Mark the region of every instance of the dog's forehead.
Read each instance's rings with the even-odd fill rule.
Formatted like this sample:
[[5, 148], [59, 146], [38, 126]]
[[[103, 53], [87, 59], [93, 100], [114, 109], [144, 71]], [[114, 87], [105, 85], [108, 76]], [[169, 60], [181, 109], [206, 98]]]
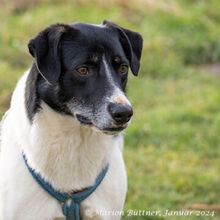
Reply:
[[63, 39], [64, 43], [63, 44], [64, 57], [68, 57], [65, 59], [71, 59], [74, 57], [75, 60], [77, 53], [77, 59], [83, 56], [93, 56], [94, 60], [98, 61], [95, 55], [102, 55], [106, 53], [110, 56], [114, 56], [118, 55], [124, 57], [124, 53], [119, 38], [117, 31], [108, 27], [104, 25], [96, 25], [84, 23], [74, 23], [69, 26], [74, 29], [72, 37], [67, 36], [68, 40]]
[[116, 30], [112, 29], [111, 29], [105, 25], [101, 24], [100, 25], [83, 23], [74, 23], [69, 26], [76, 30], [78, 30], [80, 37], [82, 37], [90, 40], [91, 41], [95, 40], [98, 41], [102, 42], [103, 41], [109, 41], [110, 39], [115, 40], [113, 39], [117, 39], [118, 35]]

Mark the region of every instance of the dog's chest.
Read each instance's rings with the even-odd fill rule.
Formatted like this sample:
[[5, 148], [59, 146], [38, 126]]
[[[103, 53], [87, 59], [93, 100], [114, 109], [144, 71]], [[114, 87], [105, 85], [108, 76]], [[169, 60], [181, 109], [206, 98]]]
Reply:
[[97, 176], [102, 169], [110, 159], [111, 153], [117, 144], [117, 139], [111, 136], [100, 134], [90, 130], [92, 129], [83, 128], [72, 119], [72, 120], [68, 117], [61, 116], [57, 113], [52, 112], [47, 106], [43, 106], [43, 111], [35, 119], [30, 131], [30, 145], [24, 150], [30, 162], [30, 165], [43, 175], [44, 178], [63, 191], [71, 191], [76, 189], [80, 189], [94, 184], [94, 176]]

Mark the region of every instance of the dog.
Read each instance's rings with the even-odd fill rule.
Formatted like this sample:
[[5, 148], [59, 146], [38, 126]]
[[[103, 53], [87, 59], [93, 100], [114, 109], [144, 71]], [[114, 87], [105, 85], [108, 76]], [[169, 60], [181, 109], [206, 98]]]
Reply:
[[122, 213], [126, 196], [127, 188], [126, 172], [123, 157], [123, 130], [129, 125], [133, 113], [131, 104], [125, 95], [125, 91], [129, 68], [136, 77], [139, 71], [143, 40], [140, 34], [124, 28], [110, 21], [104, 21], [101, 25], [88, 24], [84, 23], [62, 24], [52, 25], [41, 32], [33, 39], [28, 44], [29, 51], [34, 59], [32, 66], [20, 79], [13, 93], [10, 107], [2, 122], [0, 162], [0, 220], [46, 220], [59, 218], [65, 219], [61, 203], [51, 196], [33, 177], [31, 171], [38, 175], [57, 192], [69, 194], [80, 192], [94, 185], [97, 178], [108, 163], [108, 169], [99, 186], [83, 201], [79, 204], [81, 219], [120, 219], [121, 215], [114, 212]]

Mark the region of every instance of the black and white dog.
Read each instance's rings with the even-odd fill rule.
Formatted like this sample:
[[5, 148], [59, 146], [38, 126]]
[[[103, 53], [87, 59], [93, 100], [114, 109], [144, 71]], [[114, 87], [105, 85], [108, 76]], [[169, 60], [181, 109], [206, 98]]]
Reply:
[[96, 25], [81, 23], [75, 23], [70, 25], [58, 24], [53, 25], [40, 32], [28, 45], [30, 53], [34, 58], [34, 62], [32, 66], [20, 79], [13, 94], [10, 108], [4, 118], [2, 125], [0, 161], [0, 220], [46, 220], [64, 217], [60, 203], [48, 194], [34, 179], [28, 170], [22, 156], [22, 152], [26, 156], [29, 166], [56, 190], [67, 193], [83, 190], [94, 184], [96, 178], [104, 167], [109, 163], [109, 169], [101, 183], [93, 193], [80, 204], [80, 214], [83, 219], [120, 219], [120, 215], [115, 215], [114, 212], [123, 210], [127, 188], [126, 173], [122, 154], [123, 144], [123, 137], [121, 133], [129, 124], [133, 112], [131, 105], [125, 94], [129, 66], [134, 75], [138, 75], [142, 48], [142, 37], [137, 33], [123, 28], [111, 22], [105, 21], [100, 25]]

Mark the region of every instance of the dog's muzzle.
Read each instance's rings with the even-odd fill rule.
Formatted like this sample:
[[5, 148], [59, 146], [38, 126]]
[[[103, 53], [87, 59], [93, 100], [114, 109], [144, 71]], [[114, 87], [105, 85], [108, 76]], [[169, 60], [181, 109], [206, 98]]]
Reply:
[[83, 125], [86, 126], [94, 128], [97, 130], [104, 132], [102, 133], [111, 134], [115, 134], [120, 132], [125, 129], [128, 125], [131, 118], [133, 114], [133, 111], [131, 106], [127, 104], [109, 103], [107, 108], [110, 116], [111, 116], [112, 120], [112, 122], [111, 126], [107, 127], [101, 128], [96, 125], [88, 118], [82, 115], [78, 114], [75, 115], [77, 120]]

